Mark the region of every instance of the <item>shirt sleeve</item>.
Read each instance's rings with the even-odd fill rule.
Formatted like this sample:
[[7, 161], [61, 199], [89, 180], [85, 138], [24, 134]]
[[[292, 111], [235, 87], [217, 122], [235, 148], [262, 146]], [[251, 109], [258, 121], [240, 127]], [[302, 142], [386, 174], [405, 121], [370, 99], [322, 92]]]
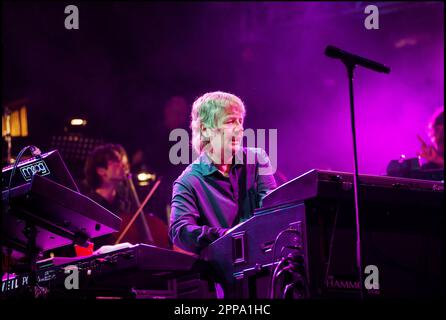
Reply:
[[260, 149], [258, 160], [256, 176], [257, 182], [257, 191], [259, 198], [259, 207], [262, 207], [262, 202], [265, 196], [271, 191], [277, 187], [277, 185], [274, 176], [275, 171], [267, 154], [264, 149]]
[[175, 245], [189, 252], [198, 253], [205, 247], [223, 235], [229, 229], [203, 225], [199, 225], [200, 214], [197, 205], [196, 197], [191, 187], [186, 183], [176, 181], [173, 186], [173, 190], [171, 206], [171, 213], [169, 229], [169, 236], [173, 243]]

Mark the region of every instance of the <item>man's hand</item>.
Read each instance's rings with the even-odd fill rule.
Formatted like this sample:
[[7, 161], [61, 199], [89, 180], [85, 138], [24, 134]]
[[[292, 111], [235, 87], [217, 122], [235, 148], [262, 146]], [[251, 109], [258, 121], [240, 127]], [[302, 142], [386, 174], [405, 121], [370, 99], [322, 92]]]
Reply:
[[417, 137], [421, 144], [421, 151], [416, 153], [418, 156], [425, 159], [426, 161], [435, 163], [439, 165], [444, 165], [444, 160], [442, 156], [438, 154], [438, 152], [433, 146], [429, 145], [427, 145], [425, 141], [418, 135], [417, 136]]

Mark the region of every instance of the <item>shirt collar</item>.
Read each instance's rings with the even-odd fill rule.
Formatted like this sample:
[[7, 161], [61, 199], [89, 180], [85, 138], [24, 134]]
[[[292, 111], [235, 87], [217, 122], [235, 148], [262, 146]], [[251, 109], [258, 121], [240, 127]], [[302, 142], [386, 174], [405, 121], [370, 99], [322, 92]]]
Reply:
[[[200, 168], [202, 174], [206, 176], [212, 174], [216, 171], [218, 171], [217, 167], [214, 164], [210, 158], [206, 153], [207, 152], [202, 152], [200, 156], [198, 157], [196, 161]], [[240, 148], [239, 150], [234, 156], [233, 162], [234, 166], [238, 166], [243, 164], [246, 158], [246, 153], [245, 148]]]

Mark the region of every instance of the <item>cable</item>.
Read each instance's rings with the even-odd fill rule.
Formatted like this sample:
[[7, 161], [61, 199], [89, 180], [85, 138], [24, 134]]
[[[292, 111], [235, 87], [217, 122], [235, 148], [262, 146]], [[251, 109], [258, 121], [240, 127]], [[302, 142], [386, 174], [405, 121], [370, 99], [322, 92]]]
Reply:
[[283, 264], [286, 262], [286, 258], [283, 258], [276, 267], [272, 273], [271, 278], [269, 284], [270, 287], [268, 291], [270, 295], [270, 298], [273, 299], [275, 298], [275, 280], [277, 276], [277, 272], [282, 265]]
[[275, 261], [276, 250], [278, 241], [282, 235], [288, 232], [290, 233], [294, 233], [299, 234], [299, 231], [291, 228], [287, 228], [287, 229], [281, 231], [277, 236], [273, 244], [274, 249], [273, 250], [273, 265]]
[[284, 250], [287, 249], [295, 250], [300, 251], [303, 249], [299, 246], [286, 245], [288, 246], [283, 246], [281, 249], [280, 254], [282, 255]]
[[[273, 267], [275, 262], [276, 256], [276, 250], [278, 241], [282, 235], [289, 232], [290, 233], [295, 233], [299, 234], [299, 231], [295, 229], [290, 228], [286, 228], [288, 229], [283, 230], [277, 235], [273, 244], [273, 252], [272, 267]], [[272, 271], [271, 276], [269, 283], [270, 288], [269, 286], [268, 292], [271, 292], [272, 290], [271, 286], [273, 279], [273, 273]], [[277, 267], [276, 265], [276, 269], [277, 271]], [[278, 267], [280, 264], [279, 262], [279, 264]]]
[[283, 291], [282, 299], [285, 299], [289, 289], [291, 288], [295, 288], [294, 287], [296, 283], [294, 282], [292, 283], [291, 283], [285, 286], [284, 293]]
[[[283, 258], [279, 265], [275, 268], [272, 279], [271, 284], [270, 298], [273, 299], [275, 298], [276, 280], [280, 278], [283, 275], [287, 273], [292, 277], [294, 277], [296, 274], [299, 278], [292, 281], [291, 285], [293, 286], [288, 285], [285, 287], [285, 291], [281, 297], [285, 297], [289, 289], [299, 283], [303, 282], [303, 286], [305, 290], [304, 295], [300, 294], [301, 297], [309, 296], [308, 288], [305, 271], [303, 255], [301, 251], [297, 252], [291, 253], [285, 258]], [[279, 271], [278, 271], [284, 264], [288, 264]]]

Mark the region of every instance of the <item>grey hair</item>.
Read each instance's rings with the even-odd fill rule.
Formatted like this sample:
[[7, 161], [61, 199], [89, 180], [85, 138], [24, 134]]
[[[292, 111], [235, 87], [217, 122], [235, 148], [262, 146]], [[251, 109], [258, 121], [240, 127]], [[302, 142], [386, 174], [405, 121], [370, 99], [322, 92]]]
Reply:
[[219, 91], [209, 92], [196, 99], [192, 106], [191, 117], [192, 145], [196, 152], [199, 154], [209, 142], [202, 137], [201, 125], [203, 125], [207, 128], [214, 128], [218, 126], [218, 121], [224, 114], [227, 108], [233, 106], [237, 107], [244, 117], [246, 112], [245, 107], [241, 99], [233, 94]]

